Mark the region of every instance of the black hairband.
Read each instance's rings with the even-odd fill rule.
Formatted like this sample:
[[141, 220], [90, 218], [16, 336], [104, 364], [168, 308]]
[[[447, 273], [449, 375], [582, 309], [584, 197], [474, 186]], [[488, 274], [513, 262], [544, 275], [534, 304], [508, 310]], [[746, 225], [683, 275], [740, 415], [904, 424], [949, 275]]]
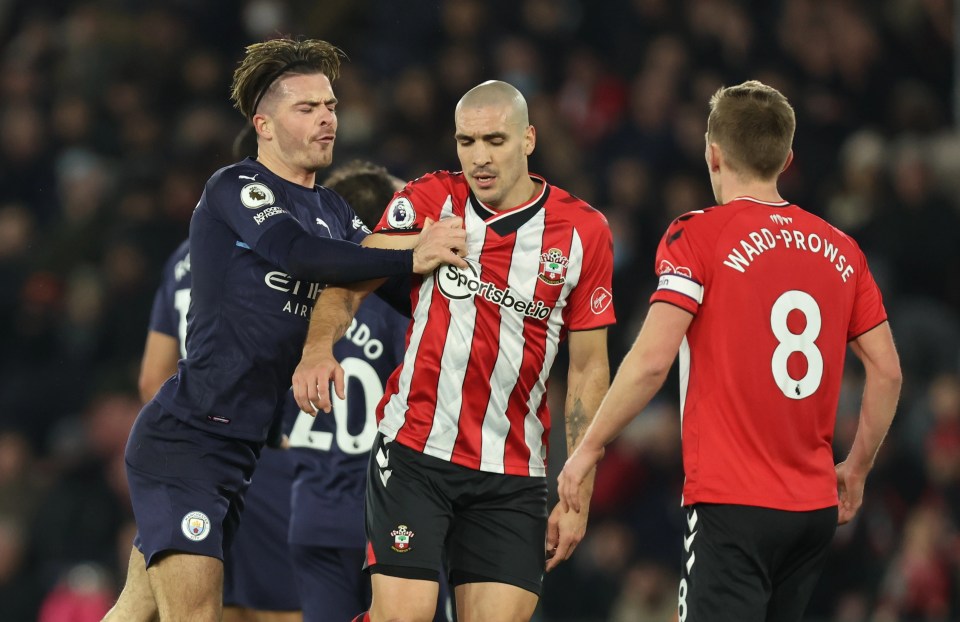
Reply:
[[310, 61], [300, 59], [288, 63], [275, 72], [270, 75], [269, 79], [265, 82], [258, 95], [250, 112], [251, 121], [255, 114], [260, 102], [272, 84], [280, 77], [291, 69], [298, 66], [310, 64]]

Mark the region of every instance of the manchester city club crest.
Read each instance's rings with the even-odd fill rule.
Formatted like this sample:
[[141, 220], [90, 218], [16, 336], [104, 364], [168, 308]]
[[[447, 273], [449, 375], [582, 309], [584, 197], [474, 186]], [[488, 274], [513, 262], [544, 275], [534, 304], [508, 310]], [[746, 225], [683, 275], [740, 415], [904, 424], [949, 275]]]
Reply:
[[560, 249], [552, 248], [540, 255], [541, 267], [538, 277], [540, 280], [550, 285], [559, 285], [564, 284], [567, 267], [569, 261], [567, 257], [563, 255]]
[[198, 511], [194, 511], [186, 514], [183, 518], [181, 524], [181, 529], [184, 536], [193, 541], [202, 541], [210, 534], [210, 521], [205, 513]]
[[391, 547], [393, 551], [400, 553], [407, 553], [411, 548], [411, 543], [414, 533], [405, 525], [401, 524], [394, 530], [389, 533], [394, 538], [394, 542]]

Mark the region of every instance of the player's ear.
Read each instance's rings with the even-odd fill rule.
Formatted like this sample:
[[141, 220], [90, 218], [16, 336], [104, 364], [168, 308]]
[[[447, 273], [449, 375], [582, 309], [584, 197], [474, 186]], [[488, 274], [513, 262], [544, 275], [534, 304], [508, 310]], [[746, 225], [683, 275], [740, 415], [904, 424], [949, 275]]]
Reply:
[[536, 143], [536, 131], [534, 125], [528, 125], [524, 133], [524, 155], [529, 156], [533, 153]]
[[719, 171], [724, 158], [723, 157], [722, 151], [717, 143], [711, 142], [707, 144], [706, 153], [706, 159], [709, 170], [715, 173]]
[[270, 118], [266, 115], [258, 113], [253, 116], [252, 123], [254, 129], [258, 135], [267, 139], [272, 139], [272, 124]]
[[781, 170], [781, 174], [791, 165], [794, 158], [794, 154], [791, 148], [788, 153], [784, 164]]

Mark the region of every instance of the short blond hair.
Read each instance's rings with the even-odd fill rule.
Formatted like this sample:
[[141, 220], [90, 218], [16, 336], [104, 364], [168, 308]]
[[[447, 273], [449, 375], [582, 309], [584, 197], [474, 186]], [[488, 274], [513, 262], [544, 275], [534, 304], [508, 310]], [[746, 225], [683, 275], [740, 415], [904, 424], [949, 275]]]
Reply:
[[720, 146], [726, 156], [732, 170], [746, 176], [767, 180], [776, 178], [783, 169], [791, 148], [796, 125], [795, 113], [785, 96], [776, 89], [754, 79], [735, 86], [721, 88], [710, 98], [710, 112], [707, 125], [707, 140]]
[[234, 72], [231, 90], [231, 99], [235, 106], [248, 120], [252, 119], [260, 102], [281, 76], [288, 73], [299, 74], [323, 73], [332, 83], [339, 75], [340, 63], [347, 56], [339, 48], [325, 41], [315, 39], [297, 40], [283, 38], [252, 44], [246, 48], [245, 55]]

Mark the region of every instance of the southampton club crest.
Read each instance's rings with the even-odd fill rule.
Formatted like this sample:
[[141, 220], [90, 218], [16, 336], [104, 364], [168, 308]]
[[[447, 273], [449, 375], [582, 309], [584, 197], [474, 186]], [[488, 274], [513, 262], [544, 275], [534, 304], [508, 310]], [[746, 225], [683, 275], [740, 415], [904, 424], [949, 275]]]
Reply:
[[538, 277], [540, 280], [550, 285], [559, 285], [564, 284], [567, 267], [569, 260], [562, 253], [560, 249], [552, 248], [540, 256], [541, 268]]
[[401, 524], [394, 530], [389, 533], [394, 538], [394, 542], [391, 547], [393, 551], [400, 553], [407, 553], [411, 548], [411, 541], [414, 535], [414, 533], [405, 525]]

